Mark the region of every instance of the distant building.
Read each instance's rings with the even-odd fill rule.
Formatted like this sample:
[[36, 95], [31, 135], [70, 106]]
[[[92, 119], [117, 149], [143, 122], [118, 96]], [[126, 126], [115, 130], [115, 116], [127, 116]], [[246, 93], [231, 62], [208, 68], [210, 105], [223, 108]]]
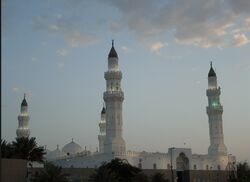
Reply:
[[236, 160], [235, 156], [228, 155], [226, 147], [224, 143], [223, 128], [222, 118], [223, 108], [220, 102], [220, 95], [221, 91], [217, 84], [217, 77], [212, 65], [208, 74], [208, 87], [207, 92], [208, 102], [207, 111], [209, 122], [210, 145], [208, 149], [208, 154], [193, 154], [191, 148], [179, 148], [175, 147], [169, 148], [167, 153], [158, 153], [128, 151], [126, 149], [126, 143], [123, 137], [122, 105], [124, 98], [124, 94], [121, 88], [122, 73], [119, 68], [118, 59], [118, 55], [114, 47], [114, 43], [112, 41], [112, 46], [108, 56], [108, 71], [105, 72], [104, 77], [106, 81], [106, 90], [103, 95], [103, 97], [105, 104], [102, 109], [101, 114], [101, 119], [99, 124], [100, 132], [98, 136], [99, 144], [99, 151], [93, 152], [81, 149], [81, 147], [73, 141], [65, 146], [62, 151], [58, 148], [47, 155], [48, 160], [52, 161], [56, 164], [66, 168], [72, 167], [79, 168], [95, 168], [99, 166], [104, 162], [108, 162], [115, 158], [127, 159], [129, 163], [143, 169], [174, 169], [175, 171], [196, 170], [231, 170], [234, 166]]

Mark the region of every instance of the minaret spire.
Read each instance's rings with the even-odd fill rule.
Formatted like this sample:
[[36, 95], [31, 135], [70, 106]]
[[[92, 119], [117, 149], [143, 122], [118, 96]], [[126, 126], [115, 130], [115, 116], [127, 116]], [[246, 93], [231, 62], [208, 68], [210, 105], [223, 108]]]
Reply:
[[18, 130], [17, 128], [16, 132], [18, 138], [25, 137], [29, 137], [30, 134], [29, 123], [30, 118], [28, 112], [28, 104], [26, 100], [26, 95], [24, 92], [24, 97], [22, 103], [21, 102], [21, 107], [20, 112], [21, 112], [18, 116]]
[[209, 123], [210, 145], [208, 149], [208, 154], [211, 155], [226, 155], [227, 153], [227, 149], [224, 143], [223, 127], [222, 116], [223, 111], [223, 107], [220, 102], [220, 96], [221, 92], [220, 87], [217, 87], [217, 78], [212, 66], [212, 61], [210, 64], [211, 67], [209, 72], [208, 81], [208, 85], [207, 94], [208, 100], [207, 113], [209, 121]]
[[114, 40], [112, 40], [112, 47], [114, 47]]

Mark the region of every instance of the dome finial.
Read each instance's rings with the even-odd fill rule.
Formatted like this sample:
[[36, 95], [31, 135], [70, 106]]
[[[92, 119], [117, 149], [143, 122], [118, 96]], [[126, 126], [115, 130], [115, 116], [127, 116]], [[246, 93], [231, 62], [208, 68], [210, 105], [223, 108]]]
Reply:
[[73, 143], [73, 139], [72, 137], [72, 141]]
[[59, 145], [57, 143], [57, 149], [59, 149]]

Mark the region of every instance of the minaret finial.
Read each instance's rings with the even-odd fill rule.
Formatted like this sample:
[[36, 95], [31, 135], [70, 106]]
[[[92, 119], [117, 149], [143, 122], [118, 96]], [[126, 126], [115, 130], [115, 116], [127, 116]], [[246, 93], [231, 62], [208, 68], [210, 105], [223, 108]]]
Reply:
[[114, 40], [112, 40], [112, 47], [114, 47]]
[[210, 65], [212, 69], [212, 61], [210, 61]]
[[59, 149], [59, 145], [57, 143], [57, 149]]
[[26, 97], [26, 93], [24, 93], [24, 100]]
[[73, 139], [72, 137], [72, 141], [73, 143]]

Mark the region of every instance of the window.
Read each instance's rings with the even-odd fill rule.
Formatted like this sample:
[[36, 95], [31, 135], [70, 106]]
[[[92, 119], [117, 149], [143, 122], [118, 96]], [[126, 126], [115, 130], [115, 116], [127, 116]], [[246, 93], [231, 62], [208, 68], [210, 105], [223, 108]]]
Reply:
[[221, 169], [220, 165], [218, 165], [217, 168], [219, 171]]
[[194, 170], [198, 169], [197, 168], [196, 163], [193, 167]]
[[206, 164], [206, 170], [210, 169], [209, 168], [208, 164], [207, 166]]
[[155, 162], [153, 165], [153, 169], [157, 169], [157, 166]]
[[142, 168], [142, 164], [140, 162], [138, 165], [138, 168], [142, 169], [140, 168]]

